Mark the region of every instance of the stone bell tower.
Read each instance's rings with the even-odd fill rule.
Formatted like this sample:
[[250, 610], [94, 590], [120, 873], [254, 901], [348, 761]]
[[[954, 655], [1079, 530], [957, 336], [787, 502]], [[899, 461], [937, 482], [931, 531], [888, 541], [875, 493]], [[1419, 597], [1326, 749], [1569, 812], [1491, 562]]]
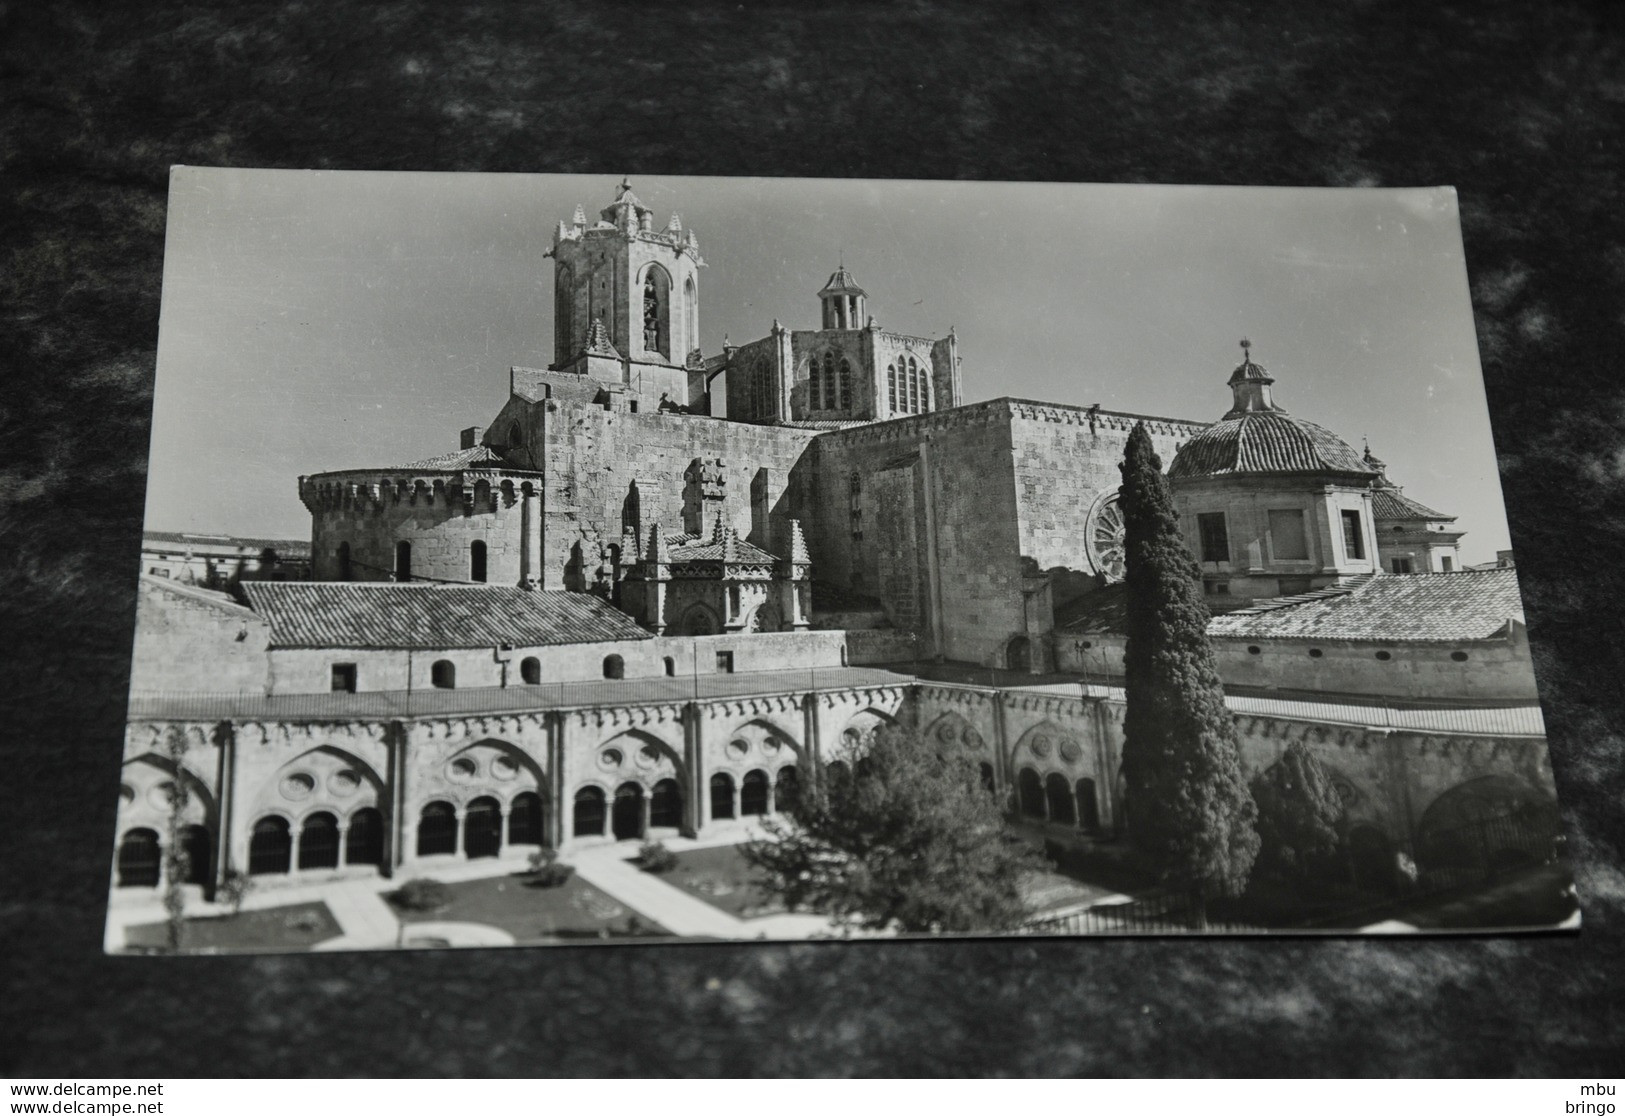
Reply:
[[661, 230], [655, 228], [653, 212], [632, 193], [630, 181], [623, 178], [613, 203], [601, 210], [598, 221], [590, 223], [579, 205], [570, 222], [559, 221], [550, 253], [555, 262], [555, 340], [553, 369], [604, 378], [612, 365], [600, 359], [589, 365], [586, 359], [594, 344], [597, 357], [605, 356], [605, 340], [619, 358], [620, 380], [633, 392], [653, 400], [664, 398], [677, 405], [687, 405], [688, 383], [686, 368], [699, 363], [698, 269], [704, 265], [693, 230], [685, 231], [675, 213]]

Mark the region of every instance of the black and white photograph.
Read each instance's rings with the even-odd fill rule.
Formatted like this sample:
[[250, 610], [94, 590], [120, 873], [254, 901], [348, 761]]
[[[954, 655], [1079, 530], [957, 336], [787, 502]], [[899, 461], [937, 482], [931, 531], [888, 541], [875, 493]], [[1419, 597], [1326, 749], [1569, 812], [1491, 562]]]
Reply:
[[1579, 924], [1474, 330], [1456, 192], [1443, 188], [1334, 189], [174, 168], [171, 173], [147, 501], [116, 832], [109, 834], [108, 952], [200, 954], [942, 936], [1352, 935], [1574, 930]]

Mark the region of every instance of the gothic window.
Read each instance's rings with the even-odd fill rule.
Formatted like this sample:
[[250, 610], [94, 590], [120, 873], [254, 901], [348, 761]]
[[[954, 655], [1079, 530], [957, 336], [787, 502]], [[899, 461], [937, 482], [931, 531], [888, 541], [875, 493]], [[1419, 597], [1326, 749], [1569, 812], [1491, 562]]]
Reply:
[[840, 363], [839, 378], [839, 408], [843, 410], [850, 410], [852, 403], [852, 374], [850, 362], [844, 358]]
[[921, 387], [919, 370], [913, 357], [908, 357], [908, 372], [909, 408], [912, 413], [921, 413]]
[[799, 793], [798, 773], [795, 765], [787, 765], [779, 769], [775, 780], [773, 795], [773, 810], [781, 813], [794, 809]]
[[395, 580], [402, 583], [411, 581], [411, 544], [405, 541], [397, 542], [395, 560]]
[[683, 801], [679, 784], [673, 779], [663, 779], [652, 788], [650, 800], [650, 823], [651, 827], [676, 828], [681, 826]]
[[560, 264], [555, 273], [555, 315], [556, 353], [561, 362], [574, 355], [573, 324], [573, 269], [567, 264]]
[[1075, 824], [1075, 810], [1071, 790], [1065, 777], [1058, 773], [1051, 773], [1045, 781], [1045, 793], [1048, 801], [1049, 819], [1067, 825]]
[[156, 887], [160, 880], [159, 838], [156, 831], [149, 828], [138, 828], [128, 832], [121, 841], [118, 854], [118, 887]]
[[319, 812], [306, 819], [301, 829], [299, 844], [298, 864], [299, 870], [331, 869], [337, 868], [339, 863], [339, 836], [336, 818], [331, 813]]
[[487, 547], [483, 541], [475, 540], [470, 547], [470, 580], [477, 583], [483, 583], [487, 581]]
[[712, 820], [729, 819], [735, 818], [735, 796], [733, 779], [725, 773], [717, 773], [710, 778], [711, 816]]
[[836, 396], [834, 358], [832, 353], [824, 354], [823, 369], [818, 395], [818, 408], [827, 410], [835, 408], [837, 401]]
[[899, 389], [897, 368], [895, 364], [887, 364], [889, 409], [890, 413], [895, 414], [899, 412]]
[[455, 666], [450, 660], [437, 660], [431, 666], [431, 683], [434, 688], [445, 689], [455, 689]]
[[692, 276], [685, 281], [684, 292], [684, 306], [687, 328], [685, 341], [690, 352], [696, 352], [700, 347], [698, 321], [697, 288]]
[[671, 281], [665, 270], [658, 266], [650, 266], [644, 284], [643, 313], [643, 349], [670, 358], [670, 309], [669, 305]]
[[417, 836], [417, 856], [453, 854], [456, 850], [457, 832], [457, 822], [454, 808], [449, 803], [436, 801], [427, 804], [421, 812]]
[[510, 806], [508, 821], [508, 845], [541, 845], [543, 841], [543, 809], [541, 797], [535, 792], [525, 791], [516, 796]]
[[1046, 816], [1045, 809], [1046, 802], [1043, 784], [1036, 771], [1030, 768], [1021, 768], [1018, 777], [1018, 793], [1020, 812], [1027, 817], [1043, 820]]
[[250, 875], [285, 874], [289, 871], [292, 845], [289, 824], [285, 819], [273, 815], [261, 819], [254, 824], [251, 834], [248, 871]]
[[1081, 829], [1090, 832], [1098, 831], [1100, 823], [1098, 799], [1094, 779], [1083, 778], [1076, 781], [1075, 790], [1079, 814], [1078, 824]]
[[185, 860], [184, 883], [203, 885], [211, 878], [212, 859], [212, 841], [210, 832], [206, 827], [196, 824], [185, 827], [181, 835], [181, 845]]
[[464, 815], [464, 855], [469, 859], [498, 856], [501, 848], [502, 822], [500, 806], [495, 798], [488, 796], [480, 796], [469, 803]]
[[604, 830], [605, 808], [605, 794], [600, 788], [589, 786], [578, 791], [574, 797], [573, 828], [573, 835], [577, 837], [588, 836], [601, 836]]
[[767, 772], [760, 770], [752, 770], [745, 775], [742, 784], [740, 798], [740, 811], [742, 816], [755, 816], [767, 814], [770, 792], [770, 787]]
[[379, 865], [383, 859], [383, 832], [382, 815], [375, 807], [363, 807], [350, 816], [345, 841], [345, 864], [350, 865]]
[[644, 790], [640, 783], [629, 782], [623, 784], [615, 791], [611, 818], [612, 832], [617, 839], [622, 840], [644, 836]]
[[862, 487], [861, 474], [855, 472], [850, 476], [849, 491], [849, 521], [851, 537], [855, 540], [862, 540]]
[[538, 657], [525, 657], [521, 663], [521, 681], [527, 685], [538, 685], [541, 681], [541, 667]]

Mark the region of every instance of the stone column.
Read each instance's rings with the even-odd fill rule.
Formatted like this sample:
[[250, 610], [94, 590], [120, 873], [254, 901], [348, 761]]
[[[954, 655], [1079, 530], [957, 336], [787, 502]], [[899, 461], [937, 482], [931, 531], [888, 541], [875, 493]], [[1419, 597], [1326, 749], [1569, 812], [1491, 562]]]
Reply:
[[220, 722], [216, 729], [218, 756], [215, 796], [216, 806], [215, 862], [206, 889], [212, 899], [214, 889], [225, 877], [225, 873], [232, 868], [232, 834], [236, 819], [233, 797], [236, 761], [236, 733], [234, 724], [229, 720]]
[[535, 486], [527, 483], [521, 491], [521, 514], [520, 585], [528, 587], [542, 587], [543, 577], [540, 495]]
[[385, 846], [382, 867], [385, 875], [393, 876], [395, 868], [405, 865], [408, 845], [407, 830], [410, 820], [406, 816], [407, 787], [406, 764], [409, 740], [409, 729], [405, 722], [391, 721], [385, 727], [388, 744], [389, 765], [388, 780], [388, 824], [385, 830]]
[[565, 714], [555, 711], [544, 713], [544, 724], [547, 737], [548, 771], [550, 807], [546, 812], [544, 839], [551, 848], [558, 849], [564, 842], [570, 821], [566, 790], [568, 783], [565, 755]]
[[684, 761], [688, 771], [688, 792], [685, 796], [685, 814], [690, 822], [686, 836], [698, 836], [703, 829], [708, 815], [705, 793], [707, 788], [703, 757], [704, 738], [703, 713], [697, 701], [690, 701], [683, 705], [682, 721], [684, 732]]

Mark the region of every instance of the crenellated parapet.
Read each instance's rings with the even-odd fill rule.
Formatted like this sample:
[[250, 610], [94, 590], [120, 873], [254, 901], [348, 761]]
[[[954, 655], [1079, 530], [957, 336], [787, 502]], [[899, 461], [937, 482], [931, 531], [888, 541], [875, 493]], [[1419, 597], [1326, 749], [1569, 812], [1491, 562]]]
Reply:
[[515, 507], [524, 496], [541, 491], [543, 479], [539, 472], [484, 469], [431, 472], [417, 471], [393, 473], [374, 471], [356, 471], [328, 473], [299, 477], [299, 498], [314, 516], [326, 513], [377, 514], [397, 507], [430, 508], [466, 514], [495, 513]]

